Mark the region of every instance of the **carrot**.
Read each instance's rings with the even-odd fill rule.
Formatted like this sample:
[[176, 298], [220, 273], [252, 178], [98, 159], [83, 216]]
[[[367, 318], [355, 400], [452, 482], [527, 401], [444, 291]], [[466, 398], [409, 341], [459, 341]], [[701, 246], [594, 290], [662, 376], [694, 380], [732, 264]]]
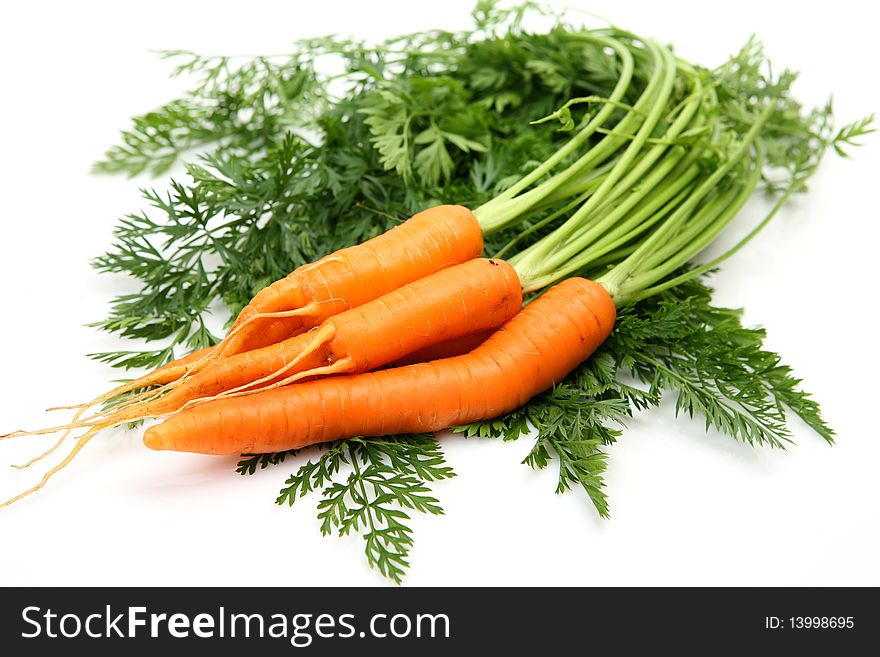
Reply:
[[185, 356], [167, 363], [141, 378], [130, 383], [141, 383], [134, 389], [167, 384], [176, 380], [188, 370], [190, 366], [207, 356], [214, 347], [206, 347], [192, 352]]
[[340, 250], [311, 264], [301, 267], [286, 277], [261, 290], [240, 313], [227, 337], [215, 349], [211, 358], [230, 355], [272, 344], [278, 340], [278, 333], [293, 335], [318, 325], [326, 318], [374, 299], [401, 286], [454, 264], [464, 262], [481, 254], [483, 246], [482, 230], [472, 212], [463, 206], [441, 204], [418, 213], [400, 225], [361, 244]]
[[517, 273], [504, 260], [474, 259], [467, 262], [444, 269], [348, 311], [335, 315], [313, 330], [273, 345], [224, 358], [183, 380], [158, 399], [132, 405], [108, 417], [107, 422], [117, 423], [143, 417], [172, 413], [188, 403], [224, 393], [241, 394], [260, 385], [276, 387], [311, 377], [365, 372], [384, 365], [443, 340], [455, 340], [470, 332], [496, 328], [516, 314], [523, 303]]
[[147, 430], [143, 442], [152, 449], [184, 451], [208, 454], [227, 454], [275, 452], [358, 435], [374, 436], [407, 432], [429, 432], [460, 424], [491, 418], [511, 410], [552, 386], [592, 353], [610, 333], [616, 316], [615, 303], [601, 285], [581, 278], [571, 278], [555, 286], [507, 322], [481, 345], [468, 354], [436, 361], [354, 375], [318, 380], [256, 394], [247, 399], [218, 399], [184, 411]]
[[470, 209], [457, 205], [439, 205], [420, 212], [401, 224], [363, 243], [337, 251], [315, 262], [306, 265], [261, 290], [239, 314], [226, 338], [214, 347], [200, 350], [114, 389], [87, 403], [50, 409], [81, 409], [103, 403], [123, 393], [142, 388], [169, 383], [200, 369], [218, 359], [270, 345], [315, 327], [328, 317], [370, 301], [401, 286], [447, 267], [479, 256], [484, 245], [481, 228]]
[[276, 387], [307, 378], [369, 371], [443, 340], [455, 340], [470, 332], [496, 328], [515, 315], [523, 303], [517, 273], [504, 260], [474, 259], [438, 272], [327, 320], [314, 330], [266, 347], [224, 358], [166, 388], [167, 392], [162, 396], [114, 408], [100, 420], [97, 415], [65, 429], [87, 426], [109, 426], [142, 418], [172, 413], [189, 404], [219, 395], [241, 395], [256, 392], [260, 386]]

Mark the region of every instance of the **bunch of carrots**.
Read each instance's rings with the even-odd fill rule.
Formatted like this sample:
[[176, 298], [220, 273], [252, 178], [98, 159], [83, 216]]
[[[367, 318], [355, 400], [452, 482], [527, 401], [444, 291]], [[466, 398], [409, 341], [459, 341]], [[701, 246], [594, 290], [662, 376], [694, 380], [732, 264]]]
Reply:
[[[61, 432], [59, 442], [25, 467], [56, 451], [74, 431], [82, 431], [68, 455], [33, 488], [0, 505], [4, 507], [41, 488], [103, 429], [146, 418], [164, 420], [146, 430], [143, 439], [148, 448], [214, 454], [277, 452], [349, 437], [429, 432], [495, 417], [521, 405], [558, 382], [596, 350], [613, 330], [618, 309], [704, 273], [751, 240], [815, 169], [819, 156], [791, 167], [787, 187], [767, 216], [733, 248], [700, 268], [688, 265], [739, 213], [781, 151], [798, 152], [796, 139], [818, 140], [823, 148], [836, 144], [827, 124], [801, 134], [783, 129], [801, 109], [786, 98], [763, 96], [734, 100], [721, 95], [710, 73], [678, 60], [667, 47], [618, 29], [583, 31], [582, 40], [617, 59], [619, 77], [609, 97], [574, 98], [548, 118], [573, 128], [572, 110], [587, 109], [571, 136], [554, 154], [492, 200], [473, 211], [458, 205], [432, 206], [369, 241], [330, 254], [265, 287], [243, 308], [220, 343], [175, 361], [79, 406], [72, 422], [35, 431], [17, 431], [2, 437]], [[483, 257], [484, 234], [519, 224], [524, 230], [498, 253]], [[543, 235], [520, 253], [508, 256], [524, 235]]]

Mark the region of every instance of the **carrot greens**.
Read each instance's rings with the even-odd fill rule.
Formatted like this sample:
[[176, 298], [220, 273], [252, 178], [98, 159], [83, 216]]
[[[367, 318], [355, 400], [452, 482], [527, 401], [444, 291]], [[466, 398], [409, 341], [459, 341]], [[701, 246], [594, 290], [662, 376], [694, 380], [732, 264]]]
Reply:
[[292, 506], [297, 500], [315, 491], [323, 492], [317, 515], [323, 535], [336, 533], [340, 536], [361, 532], [365, 541], [365, 553], [369, 564], [385, 576], [400, 583], [409, 565], [408, 556], [413, 542], [412, 531], [407, 523], [411, 510], [440, 516], [443, 512], [437, 499], [430, 495], [428, 484], [455, 476], [452, 468], [445, 464], [440, 445], [429, 433], [382, 438], [358, 438], [334, 442], [324, 448], [314, 462], [310, 459], [289, 477], [275, 502]]

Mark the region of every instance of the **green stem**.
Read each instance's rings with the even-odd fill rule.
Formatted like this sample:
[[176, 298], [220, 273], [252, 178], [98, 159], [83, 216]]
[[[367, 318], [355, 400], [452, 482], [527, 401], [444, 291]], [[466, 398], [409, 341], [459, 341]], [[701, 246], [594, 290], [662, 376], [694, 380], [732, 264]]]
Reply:
[[579, 205], [585, 201], [599, 183], [599, 181], [595, 181], [595, 184], [570, 201], [570, 202], [518, 234], [496, 253], [493, 257], [497, 258], [501, 258], [518, 243], [524, 238], [557, 220], [559, 217], [567, 214]]
[[684, 263], [711, 243], [733, 218], [752, 194], [760, 180], [764, 162], [763, 150], [759, 149], [757, 157], [749, 176], [740, 187], [737, 194], [735, 185], [730, 191], [732, 211], [727, 211], [720, 217], [692, 221], [674, 238], [645, 261], [642, 268], [647, 271], [657, 268], [665, 271], [664, 275], [673, 272], [677, 267], [674, 262]]
[[690, 215], [700, 201], [709, 194], [746, 155], [762, 126], [775, 108], [775, 102], [771, 102], [757, 118], [736, 149], [712, 174], [703, 181], [685, 203], [642, 243], [636, 251], [598, 281], [603, 284], [615, 300], [620, 296], [630, 296], [636, 294], [640, 291], [631, 285], [621, 291], [643, 263], [653, 252], [671, 239]]
[[[604, 255], [614, 252], [661, 220], [676, 208], [694, 188], [687, 178], [682, 177], [678, 182], [684, 184], [685, 188], [675, 187], [665, 187], [651, 199], [646, 201], [624, 224], [635, 226], [622, 236], [617, 231], [596, 241], [594, 245], [572, 260], [564, 267], [542, 275], [523, 280], [521, 275], [521, 282], [525, 291], [532, 291], [542, 288], [591, 265], [595, 268]], [[627, 255], [637, 248], [633, 245], [626, 251]]]
[[663, 188], [661, 193], [648, 200], [625, 222], [620, 225], [620, 231], [616, 230], [600, 239], [580, 256], [552, 277], [557, 280], [595, 260], [601, 256], [631, 242], [675, 210], [685, 200], [695, 187], [692, 181], [696, 171], [694, 175], [684, 176], [676, 180], [668, 187]]
[[[518, 182], [490, 201], [476, 209], [474, 213], [486, 233], [502, 228], [510, 221], [510, 214], [515, 217], [530, 207], [514, 203], [513, 210], [508, 209], [504, 214], [496, 208], [514, 200], [516, 196], [543, 177], [564, 160], [582, 146], [611, 115], [616, 110], [615, 103], [622, 99], [631, 82], [634, 69], [634, 59], [632, 53], [617, 40], [583, 35], [587, 38], [613, 49], [622, 62], [622, 70], [618, 81], [608, 100], [613, 101], [606, 104], [586, 126], [555, 153]], [[563, 176], [544, 188], [547, 194], [566, 180]], [[582, 171], [586, 155], [575, 164], [580, 166], [573, 173]]]
[[[671, 184], [666, 178], [671, 169], [679, 173], [688, 170], [688, 166], [675, 168], [687, 152], [680, 146], [669, 148], [665, 142], [654, 146], [645, 154], [638, 157], [633, 167], [606, 197], [603, 203], [597, 208], [593, 198], [599, 195], [599, 191], [561, 227], [524, 251], [511, 261], [517, 268], [520, 274], [530, 281], [554, 281], [584, 266], [588, 260], [577, 255], [583, 253], [633, 207], [651, 194], [656, 186]], [[672, 143], [690, 126], [692, 130], [704, 129], [704, 116], [694, 117], [702, 103], [703, 90], [699, 78], [693, 77], [693, 90], [679, 106], [680, 110], [674, 122], [667, 130], [662, 141]], [[629, 190], [628, 198], [615, 209], [608, 211], [613, 201]], [[688, 165], [696, 159], [698, 153], [692, 149], [685, 159]], [[661, 165], [656, 163], [662, 156]]]
[[634, 302], [664, 291], [689, 280], [707, 273], [732, 256], [755, 237], [775, 216], [793, 194], [801, 190], [804, 185], [804, 181], [797, 181], [788, 188], [777, 201], [771, 210], [760, 223], [732, 248], [705, 264], [690, 270], [661, 284], [647, 288], [632, 297], [631, 301]]
[[560, 257], [552, 254], [559, 243], [564, 243], [582, 225], [584, 220], [606, 200], [610, 194], [619, 195], [626, 189], [623, 185], [616, 186], [620, 180], [628, 171], [650, 135], [653, 131], [672, 92], [676, 71], [671, 54], [666, 48], [660, 47], [652, 42], [646, 42], [653, 56], [654, 70], [648, 86], [636, 105], [640, 110], [646, 105], [650, 106], [651, 110], [639, 129], [636, 138], [632, 140], [615, 166], [605, 179], [600, 187], [581, 208], [553, 233], [553, 239], [545, 239], [535, 245], [531, 252], [531, 257], [546, 262], [549, 258], [557, 265], [565, 261]]
[[360, 466], [358, 462], [358, 455], [353, 450], [349, 450], [351, 456], [351, 460], [360, 491], [362, 496], [367, 518], [371, 533], [375, 533], [376, 529], [374, 522], [372, 508], [372, 503], [368, 502], [368, 497], [363, 478], [361, 474]]
[[[686, 243], [687, 248], [674, 249], [676, 244], [680, 244], [681, 240], [677, 239], [664, 245], [664, 249], [672, 255], [666, 259], [658, 258], [656, 253], [643, 261], [638, 271], [629, 278], [625, 286], [621, 286], [616, 297], [621, 304], [625, 304], [631, 296], [631, 291], [641, 289], [681, 266], [688, 260], [687, 254], [695, 253], [692, 244]], [[743, 187], [731, 186], [730, 188], [712, 195], [698, 208], [693, 211], [689, 218], [689, 224], [700, 225], [712, 224], [718, 222], [729, 216], [727, 210], [734, 207], [738, 198], [742, 196], [745, 190], [746, 199], [749, 192]], [[653, 263], [660, 263], [653, 268]]]
[[606, 163], [582, 173], [576, 177], [571, 178], [546, 196], [532, 208], [532, 211], [545, 210], [571, 198], [583, 192], [588, 188], [594, 189], [600, 184], [601, 180], [616, 164], [618, 158], [614, 157]]
[[[686, 152], [679, 148], [673, 150], [651, 173], [638, 187], [631, 191], [627, 199], [615, 207], [609, 209], [610, 201], [597, 210], [592, 217], [581, 220], [579, 234], [572, 236], [561, 235], [558, 230], [510, 260], [526, 277], [543, 276], [561, 268], [592, 244], [622, 217], [646, 197], [655, 191], [656, 186], [662, 182], [670, 172], [676, 170]], [[549, 245], [556, 245], [551, 256], [544, 256], [542, 252]], [[621, 189], [625, 185], [620, 183]]]

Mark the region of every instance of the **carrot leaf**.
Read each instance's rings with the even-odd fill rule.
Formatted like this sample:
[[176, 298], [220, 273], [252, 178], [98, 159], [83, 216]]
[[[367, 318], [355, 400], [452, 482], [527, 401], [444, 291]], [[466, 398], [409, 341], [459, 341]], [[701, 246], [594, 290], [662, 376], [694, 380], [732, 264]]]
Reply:
[[121, 143], [109, 149], [93, 167], [94, 173], [135, 175], [146, 173], [160, 176], [193, 150], [222, 142], [226, 148], [244, 156], [255, 153], [273, 142], [293, 113], [311, 113], [321, 105], [320, 86], [311, 62], [301, 53], [275, 57], [247, 57], [203, 56], [187, 51], [160, 51], [160, 56], [175, 63], [171, 75], [192, 77], [196, 82], [187, 94], [145, 114], [133, 118], [131, 127], [121, 133]]
[[236, 472], [242, 475], [254, 475], [258, 469], [265, 469], [271, 465], [277, 465], [284, 462], [287, 456], [293, 456], [297, 454], [299, 450], [290, 450], [292, 451], [262, 454], [244, 454], [237, 464]]
[[[379, 438], [354, 438], [329, 444], [314, 461], [310, 459], [288, 478], [276, 501], [280, 505], [292, 506], [300, 499], [312, 493], [321, 492], [317, 515], [323, 535], [336, 534], [340, 537], [359, 533], [365, 541], [365, 554], [369, 565], [393, 581], [401, 583], [409, 564], [409, 554], [413, 544], [413, 532], [409, 525], [408, 510], [439, 516], [443, 510], [428, 484], [455, 476], [454, 470], [445, 463], [440, 445], [429, 433]], [[254, 455], [239, 462], [239, 472], [253, 474], [257, 468], [276, 463], [279, 455], [271, 455], [265, 461]]]

